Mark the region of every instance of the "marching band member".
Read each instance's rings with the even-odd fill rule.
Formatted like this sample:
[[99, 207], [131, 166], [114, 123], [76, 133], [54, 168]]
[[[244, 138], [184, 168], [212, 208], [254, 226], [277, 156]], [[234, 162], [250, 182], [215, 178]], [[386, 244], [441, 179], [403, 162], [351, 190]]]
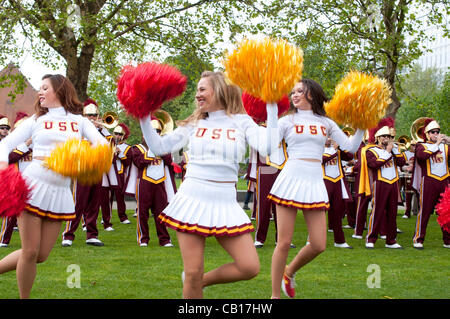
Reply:
[[0, 115], [0, 141], [6, 137], [9, 133], [11, 126], [8, 117], [4, 116], [5, 115]]
[[125, 142], [130, 133], [129, 128], [124, 123], [120, 123], [115, 127], [113, 131], [116, 148], [117, 150], [113, 162], [118, 182], [118, 188], [111, 188], [111, 195], [110, 199], [112, 208], [112, 206], [114, 195], [117, 203], [117, 210], [120, 222], [123, 224], [131, 224], [126, 214], [125, 191], [126, 186], [125, 182], [129, 173], [129, 169], [132, 159], [128, 154], [131, 154], [130, 150], [131, 146]]
[[[9, 164], [16, 164], [20, 172], [23, 172], [27, 166], [31, 163], [32, 157], [32, 139], [30, 138], [24, 142], [18, 145], [9, 155]], [[3, 218], [0, 231], [0, 247], [8, 247], [14, 229], [17, 225], [17, 217], [11, 217]], [[14, 121], [14, 129], [18, 127], [25, 119], [29, 117], [28, 114], [22, 112], [18, 112]]]
[[[450, 158], [449, 153], [449, 141], [444, 142], [445, 136], [440, 133], [440, 127], [437, 121], [428, 117], [424, 122], [419, 134], [424, 141], [417, 144], [415, 154], [415, 159], [412, 186], [420, 195], [419, 211], [417, 215], [415, 233], [413, 239], [413, 247], [417, 249], [423, 249], [423, 243], [425, 239], [426, 229], [430, 216], [439, 200], [440, 194], [443, 193], [450, 182], [449, 163]], [[442, 228], [444, 247], [450, 249], [450, 234]]]
[[[337, 142], [342, 149], [354, 153], [361, 142], [364, 131], [358, 130], [350, 140], [332, 119], [325, 117], [324, 104], [327, 98], [321, 86], [313, 80], [303, 79], [294, 86], [291, 93], [292, 113], [278, 120], [280, 139], [284, 138], [287, 144], [288, 160], [274, 183], [269, 196], [276, 204], [278, 235], [277, 245], [272, 256], [272, 298], [280, 298], [280, 286], [287, 296], [293, 298], [295, 294], [294, 283], [294, 274], [326, 249], [327, 226], [325, 211], [329, 209], [329, 201], [324, 181], [321, 162], [327, 135]], [[295, 221], [298, 209], [302, 209], [309, 233], [309, 243], [300, 250], [291, 263], [286, 266], [289, 251], [294, 230]]]
[[18, 286], [21, 298], [29, 298], [36, 274], [37, 263], [42, 263], [47, 259], [58, 237], [62, 221], [75, 218], [75, 212], [70, 185], [72, 180], [44, 167], [42, 163], [45, 157], [50, 155], [56, 144], [64, 142], [70, 138], [85, 138], [95, 145], [107, 143], [106, 139], [100, 135], [93, 125], [85, 118], [81, 116], [83, 104], [78, 101], [75, 89], [70, 81], [62, 75], [44, 75], [35, 106], [36, 113], [26, 120], [7, 137], [0, 142], [0, 169], [7, 168], [8, 155], [16, 146], [32, 137], [33, 141], [33, 160], [22, 173], [31, 188], [31, 197], [28, 201], [25, 210], [18, 218], [19, 229], [21, 240], [21, 249], [15, 251], [3, 258], [0, 262], [0, 273], [16, 270]]
[[329, 138], [327, 138], [322, 161], [322, 165], [325, 185], [328, 193], [330, 208], [329, 206], [328, 215], [329, 229], [333, 229], [334, 241], [334, 246], [340, 248], [353, 248], [346, 243], [344, 233], [342, 229], [342, 223], [343, 213], [345, 210], [345, 202], [352, 200], [348, 185], [345, 179], [345, 173], [343, 167], [342, 161], [348, 161], [353, 159], [353, 154], [340, 150], [337, 144]]
[[[94, 246], [104, 246], [104, 243], [98, 239], [98, 235], [97, 220], [100, 206], [103, 202], [104, 205], [104, 192], [102, 188], [102, 185], [105, 180], [105, 173], [102, 180], [102, 181], [93, 185], [83, 185], [75, 180], [73, 188], [73, 197], [75, 201], [75, 209], [76, 217], [66, 223], [66, 226], [62, 234], [62, 246], [65, 247], [71, 246], [75, 237], [75, 232], [77, 229], [81, 220], [83, 219], [86, 229], [87, 234], [86, 244]], [[97, 103], [91, 99], [87, 99], [84, 103], [83, 114], [95, 127], [100, 135], [110, 142], [112, 137], [98, 120], [99, 112]], [[107, 209], [103, 210], [103, 207], [102, 207], [102, 216], [104, 220], [108, 218], [103, 215], [107, 213]], [[110, 206], [108, 198], [108, 202], [105, 206]], [[111, 227], [107, 223], [105, 227]]]
[[[189, 160], [184, 181], [170, 203], [160, 215], [160, 219], [168, 226], [176, 230], [184, 265], [183, 280], [183, 298], [203, 298], [202, 288], [212, 285], [251, 279], [257, 275], [260, 267], [259, 259], [250, 234], [254, 229], [250, 220], [237, 201], [236, 190], [239, 162], [244, 159], [247, 143], [265, 155], [279, 143], [270, 137], [270, 128], [276, 128], [277, 107], [267, 105], [268, 119], [268, 129], [258, 126], [245, 112], [242, 101], [240, 89], [234, 85], [226, 83], [224, 73], [204, 71], [198, 83], [196, 97], [197, 107], [193, 114], [179, 124], [173, 132], [160, 137], [150, 125], [148, 117], [140, 120], [145, 139], [150, 146], [153, 155], [166, 154], [181, 149], [189, 143]], [[220, 244], [234, 260], [204, 274], [204, 249], [207, 236], [214, 236]]]
[[[262, 248], [266, 240], [268, 230], [270, 222], [272, 216], [274, 216], [275, 226], [275, 242], [277, 242], [277, 227], [275, 205], [271, 200], [267, 198], [272, 187], [281, 170], [284, 166], [287, 160], [286, 144], [283, 140], [278, 148], [268, 156], [264, 157], [259, 154], [259, 152], [256, 153], [256, 176], [255, 201], [254, 206], [256, 209], [256, 218], [255, 247]], [[296, 246], [291, 245], [293, 249]]]
[[364, 147], [369, 144], [368, 137], [360, 145], [356, 154], [356, 160], [354, 168], [355, 178], [355, 183], [354, 187], [355, 191], [354, 193], [355, 195], [353, 199], [355, 202], [355, 209], [356, 213], [354, 234], [352, 234], [352, 238], [359, 239], [363, 239], [363, 232], [366, 226], [368, 209], [372, 196], [364, 193], [359, 193], [359, 186], [361, 182], [361, 152]]
[[[142, 247], [148, 247], [149, 238], [149, 229], [148, 224], [149, 214], [149, 210], [151, 210], [155, 223], [156, 230], [160, 246], [165, 247], [173, 247], [170, 237], [165, 225], [159, 221], [159, 217], [162, 212], [168, 203], [168, 196], [165, 185], [165, 180], [171, 177], [166, 173], [163, 159], [159, 156], [155, 156], [149, 148], [144, 140], [141, 144], [135, 145], [132, 150], [133, 153], [132, 158], [134, 165], [138, 168], [139, 172], [136, 191], [137, 209], [137, 242]], [[160, 133], [162, 130], [162, 126], [159, 120], [155, 119], [151, 121], [154, 128]]]
[[[401, 218], [410, 218], [412, 209], [413, 203], [417, 203], [417, 197], [415, 191], [412, 186], [412, 179], [408, 179], [405, 186], [405, 210], [404, 214]], [[407, 161], [407, 165], [403, 166], [403, 170], [411, 175], [413, 170], [414, 164], [415, 154], [415, 150], [417, 142], [413, 140], [410, 145], [410, 148], [404, 152]], [[414, 208], [414, 214], [417, 214], [416, 208]]]
[[385, 247], [389, 248], [398, 249], [403, 248], [396, 242], [397, 229], [396, 220], [399, 195], [398, 178], [399, 180], [398, 167], [404, 165], [406, 161], [405, 158], [394, 145], [390, 131], [390, 127], [394, 125], [392, 118], [386, 118], [381, 120], [377, 126], [369, 131], [371, 141], [376, 141], [376, 145], [369, 145], [362, 149], [361, 154], [361, 183], [365, 185], [359, 185], [360, 191], [364, 189], [366, 196], [373, 192], [372, 205], [372, 210], [369, 218], [368, 227], [368, 233], [366, 239], [366, 248], [372, 249], [379, 235], [384, 223], [386, 223], [386, 242]]

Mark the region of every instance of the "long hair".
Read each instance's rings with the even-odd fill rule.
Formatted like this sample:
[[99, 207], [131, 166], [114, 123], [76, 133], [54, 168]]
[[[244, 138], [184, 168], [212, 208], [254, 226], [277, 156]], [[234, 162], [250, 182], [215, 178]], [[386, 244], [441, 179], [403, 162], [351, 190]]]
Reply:
[[[242, 100], [242, 93], [240, 88], [233, 84], [227, 84], [223, 72], [204, 71], [201, 75], [201, 78], [207, 78], [213, 89], [214, 94], [213, 98], [215, 103], [225, 110], [228, 115], [233, 114], [245, 114], [246, 112]], [[198, 107], [190, 116], [183, 120], [177, 122], [177, 125], [182, 126], [192, 122], [196, 122], [207, 117], [207, 113], [203, 112]]]
[[[313, 113], [322, 116], [327, 116], [324, 108], [324, 104], [329, 100], [326, 94], [321, 86], [315, 81], [311, 79], [303, 79], [299, 82], [303, 84], [304, 93], [303, 93], [307, 101], [311, 104]], [[289, 113], [294, 113], [296, 110], [291, 100], [290, 104], [290, 108]]]
[[[82, 114], [83, 108], [83, 104], [79, 100], [75, 89], [71, 81], [62, 75], [58, 74], [53, 75], [47, 74], [42, 77], [42, 80], [49, 79], [51, 85], [54, 90], [57, 97], [66, 111], [75, 114]], [[48, 112], [48, 108], [41, 106], [39, 96], [36, 101], [34, 106], [36, 113], [37, 117], [44, 115]]]

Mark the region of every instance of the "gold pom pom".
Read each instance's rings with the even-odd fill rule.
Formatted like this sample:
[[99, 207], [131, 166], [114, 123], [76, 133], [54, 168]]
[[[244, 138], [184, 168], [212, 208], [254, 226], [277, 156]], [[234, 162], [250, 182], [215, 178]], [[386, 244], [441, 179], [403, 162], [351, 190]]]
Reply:
[[289, 94], [295, 83], [301, 79], [303, 68], [303, 51], [299, 48], [294, 47], [290, 45], [284, 40], [273, 40], [269, 38], [261, 40], [253, 40], [245, 39], [239, 44], [237, 49], [230, 54], [226, 55], [224, 60], [225, 74], [232, 82], [251, 95], [260, 99], [267, 103], [277, 103], [284, 95]]
[[386, 80], [381, 79], [375, 76], [355, 71], [350, 71], [335, 88], [335, 93], [332, 99], [324, 105], [325, 110], [328, 116], [333, 119], [336, 123], [343, 125], [348, 125], [354, 128], [365, 129], [376, 127], [380, 119], [384, 117], [388, 106], [391, 102], [391, 90], [389, 85]]
[[95, 184], [101, 181], [103, 174], [108, 172], [112, 164], [114, 153], [114, 148], [109, 144], [101, 144], [94, 147], [87, 141], [77, 139], [73, 138], [68, 140], [64, 143], [57, 146], [48, 157], [44, 161], [44, 165], [48, 168], [64, 176], [76, 179], [82, 184], [87, 185]]

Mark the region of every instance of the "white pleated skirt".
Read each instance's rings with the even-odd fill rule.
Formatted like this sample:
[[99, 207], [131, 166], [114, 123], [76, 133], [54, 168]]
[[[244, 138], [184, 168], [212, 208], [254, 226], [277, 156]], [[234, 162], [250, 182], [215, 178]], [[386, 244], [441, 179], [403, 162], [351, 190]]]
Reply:
[[234, 183], [220, 183], [188, 177], [181, 184], [177, 192], [164, 210], [159, 216], [160, 220], [169, 227], [177, 231], [182, 232], [191, 233], [207, 237], [212, 236], [235, 236], [254, 231], [254, 227], [246, 213], [240, 206], [237, 201], [237, 197], [236, 188]]
[[325, 184], [323, 178], [323, 170], [320, 162], [314, 162], [296, 159], [289, 159], [278, 176], [269, 193], [268, 198], [279, 205], [305, 210], [329, 210], [329, 200]]
[[70, 187], [71, 183], [71, 179], [54, 172], [42, 166], [42, 161], [38, 160], [33, 160], [22, 173], [23, 176], [31, 188], [31, 196], [27, 203], [25, 210], [32, 214], [36, 215], [42, 218], [47, 218], [55, 220], [70, 220], [75, 218], [75, 209], [73, 196]]

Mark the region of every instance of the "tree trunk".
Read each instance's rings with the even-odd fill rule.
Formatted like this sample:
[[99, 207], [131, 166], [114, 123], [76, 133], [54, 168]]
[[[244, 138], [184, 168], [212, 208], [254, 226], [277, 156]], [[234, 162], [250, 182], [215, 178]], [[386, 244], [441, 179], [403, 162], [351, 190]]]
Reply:
[[89, 45], [82, 48], [81, 53], [79, 57], [75, 56], [66, 58], [67, 64], [67, 71], [66, 75], [68, 79], [72, 82], [76, 90], [79, 99], [82, 103], [89, 97], [87, 93], [88, 82], [91, 65], [94, 55], [95, 48], [93, 45]]

